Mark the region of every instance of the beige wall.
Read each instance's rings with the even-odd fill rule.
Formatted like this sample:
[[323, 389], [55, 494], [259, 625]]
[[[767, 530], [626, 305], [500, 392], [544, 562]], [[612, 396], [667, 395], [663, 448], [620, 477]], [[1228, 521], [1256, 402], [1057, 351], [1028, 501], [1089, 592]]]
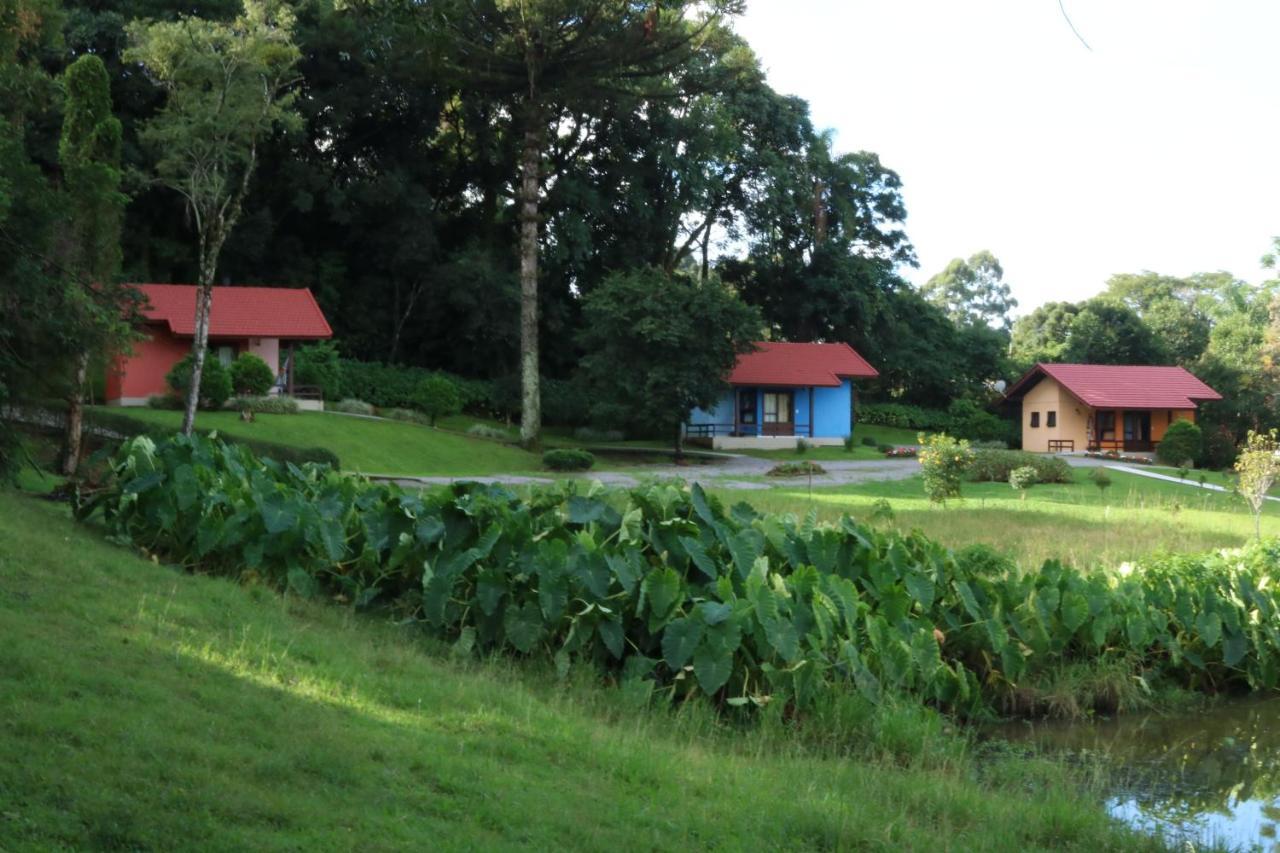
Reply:
[[[1076, 452], [1086, 450], [1089, 409], [1081, 403], [1051, 378], [1045, 377], [1026, 394], [1022, 402], [1022, 446], [1024, 450], [1036, 452], [1049, 452], [1049, 441], [1071, 441]], [[1047, 427], [1048, 415], [1051, 411], [1056, 413], [1056, 427]], [[1039, 427], [1030, 427], [1032, 413], [1039, 413]]]
[[248, 338], [247, 343], [247, 351], [262, 358], [272, 370], [278, 376], [280, 367], [279, 362], [279, 338]]

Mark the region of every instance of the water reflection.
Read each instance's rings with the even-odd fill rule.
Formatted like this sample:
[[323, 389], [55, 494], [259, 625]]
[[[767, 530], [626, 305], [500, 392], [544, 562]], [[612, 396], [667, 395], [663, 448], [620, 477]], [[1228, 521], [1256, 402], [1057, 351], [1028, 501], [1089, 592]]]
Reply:
[[1083, 761], [1098, 761], [1107, 771], [1109, 797], [1106, 805], [1113, 814], [1137, 827], [1169, 835], [1172, 839], [1222, 845], [1235, 849], [1280, 850], [1276, 837], [1280, 818], [1280, 699], [1230, 703], [1213, 710], [1186, 716], [1135, 716], [1084, 724], [1012, 724], [998, 729], [999, 735], [1011, 741], [1031, 741], [1051, 751], [1065, 752]]

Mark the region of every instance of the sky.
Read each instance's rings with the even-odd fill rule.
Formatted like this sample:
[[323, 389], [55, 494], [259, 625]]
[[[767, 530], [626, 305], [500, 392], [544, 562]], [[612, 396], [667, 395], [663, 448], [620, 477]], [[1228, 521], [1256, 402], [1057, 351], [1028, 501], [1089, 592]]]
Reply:
[[1280, 229], [1280, 3], [1275, 0], [1061, 0], [1088, 48], [1076, 38], [1056, 0], [751, 0], [735, 27], [756, 50], [775, 90], [808, 99], [816, 127], [834, 129], [836, 151], [872, 150], [903, 179], [908, 231], [922, 266], [903, 273], [920, 284], [955, 258], [989, 248], [1000, 260], [1022, 314], [1047, 301], [1074, 301], [1095, 295], [1113, 273], [1150, 270], [1173, 275], [1225, 270], [1253, 283], [1267, 278], [1258, 261]]

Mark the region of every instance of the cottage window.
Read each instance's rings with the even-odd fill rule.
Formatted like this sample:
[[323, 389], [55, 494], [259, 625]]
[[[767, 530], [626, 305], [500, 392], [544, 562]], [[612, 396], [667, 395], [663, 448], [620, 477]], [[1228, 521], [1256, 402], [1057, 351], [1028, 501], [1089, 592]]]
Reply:
[[1097, 413], [1097, 421], [1099, 438], [1103, 440], [1115, 440], [1115, 434], [1116, 417], [1114, 411], [1103, 411]]
[[1040, 425], [1040, 414], [1037, 410], [1030, 413], [1030, 428], [1038, 428]]
[[1056, 411], [1048, 411], [1046, 417], [1046, 426], [1050, 428], [1056, 427]]

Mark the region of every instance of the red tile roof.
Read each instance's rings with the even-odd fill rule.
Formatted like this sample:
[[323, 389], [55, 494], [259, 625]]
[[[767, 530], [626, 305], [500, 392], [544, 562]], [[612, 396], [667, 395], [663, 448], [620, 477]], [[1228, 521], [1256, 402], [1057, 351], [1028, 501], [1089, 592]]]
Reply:
[[[213, 337], [267, 337], [289, 339], [308, 339], [331, 338], [332, 331], [310, 290], [305, 288], [214, 286], [209, 335]], [[136, 288], [146, 296], [149, 304], [142, 310], [148, 320], [166, 324], [173, 335], [194, 337], [196, 286], [171, 284], [135, 284]]]
[[1151, 409], [1195, 409], [1198, 402], [1220, 400], [1222, 396], [1183, 368], [1175, 366], [1142, 366], [1039, 363], [1008, 390], [1005, 396], [1011, 399], [1022, 397], [1043, 375], [1052, 378], [1085, 404], [1094, 408]]
[[741, 355], [727, 381], [734, 385], [788, 386], [839, 386], [843, 378], [858, 377], [874, 377], [879, 374], [868, 362], [846, 343], [794, 343], [758, 342], [756, 351]]

